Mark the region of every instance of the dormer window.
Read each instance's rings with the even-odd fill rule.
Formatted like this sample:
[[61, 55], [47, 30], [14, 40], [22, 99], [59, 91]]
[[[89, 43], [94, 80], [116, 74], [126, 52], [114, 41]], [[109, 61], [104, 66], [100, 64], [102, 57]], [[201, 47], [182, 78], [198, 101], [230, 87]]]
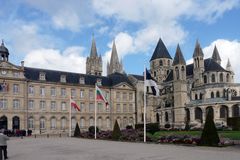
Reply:
[[39, 80], [46, 80], [45, 73], [44, 72], [40, 72], [39, 76]]
[[97, 86], [102, 86], [102, 80], [98, 78], [96, 82], [97, 84]]
[[85, 84], [85, 78], [84, 77], [80, 77], [79, 80], [80, 85], [81, 84]]
[[66, 75], [61, 75], [60, 78], [60, 82], [65, 83], [66, 83]]

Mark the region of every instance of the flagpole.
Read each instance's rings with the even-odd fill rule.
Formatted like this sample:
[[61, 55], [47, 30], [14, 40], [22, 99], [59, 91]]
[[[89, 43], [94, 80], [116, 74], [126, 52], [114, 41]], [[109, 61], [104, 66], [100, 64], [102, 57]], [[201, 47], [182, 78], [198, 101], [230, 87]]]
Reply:
[[72, 110], [71, 101], [71, 96], [70, 98], [70, 104], [69, 102], [70, 106], [70, 107], [69, 111], [70, 109], [69, 114], [69, 137], [71, 137], [71, 114]]
[[97, 90], [96, 85], [98, 84], [95, 84], [95, 124], [94, 123], [95, 131], [94, 129], [95, 133], [94, 131], [95, 135], [95, 140], [97, 138], [96, 135], [96, 129], [97, 127], [96, 128], [97, 120], [96, 118], [97, 114], [97, 105], [96, 101], [97, 97], [96, 96], [97, 96], [96, 92]]
[[146, 83], [145, 85], [146, 81], [146, 69], [144, 64], [144, 142], [146, 142]]

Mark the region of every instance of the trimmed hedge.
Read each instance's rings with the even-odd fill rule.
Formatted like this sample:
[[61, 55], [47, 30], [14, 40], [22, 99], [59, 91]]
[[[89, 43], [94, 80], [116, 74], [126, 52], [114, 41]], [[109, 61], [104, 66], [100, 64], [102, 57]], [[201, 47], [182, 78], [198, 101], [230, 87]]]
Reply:
[[228, 118], [227, 121], [227, 126], [230, 126], [232, 129], [233, 130], [237, 131], [240, 130], [240, 117], [230, 117], [232, 118]]

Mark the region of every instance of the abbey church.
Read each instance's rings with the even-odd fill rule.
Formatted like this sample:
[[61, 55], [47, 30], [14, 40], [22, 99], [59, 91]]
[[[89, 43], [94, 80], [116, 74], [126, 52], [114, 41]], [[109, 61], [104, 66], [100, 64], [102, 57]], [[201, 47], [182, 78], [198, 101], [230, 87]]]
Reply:
[[[139, 75], [129, 74], [125, 72], [122, 62], [118, 56], [116, 43], [113, 42], [110, 62], [107, 63], [107, 76], [102, 75], [103, 68], [101, 55], [97, 51], [97, 46], [94, 38], [93, 38], [89, 57], [87, 57], [86, 64], [86, 74], [68, 72], [38, 68], [34, 68], [25, 66], [23, 60], [20, 65], [10, 63], [11, 55], [3, 41], [0, 47], [0, 111], [0, 129], [31, 129], [35, 134], [42, 133], [68, 133], [70, 121], [72, 129], [78, 123], [81, 129], [85, 130], [94, 125], [95, 95], [95, 83], [100, 87], [109, 103], [108, 109], [102, 102], [97, 102], [97, 125], [100, 130], [112, 130], [115, 121], [117, 119], [122, 129], [129, 125], [133, 126], [138, 123], [143, 123], [143, 102], [144, 80], [143, 75]], [[172, 58], [162, 40], [160, 38], [150, 60], [150, 72], [152, 76], [156, 81], [159, 87], [160, 93], [158, 97], [152, 95], [150, 90], [147, 89], [147, 122], [157, 122], [162, 127], [182, 128], [187, 124], [198, 127], [202, 127], [205, 121], [206, 113], [209, 109], [213, 111], [215, 123], [226, 124], [227, 117], [232, 117], [239, 116], [240, 94], [240, 84], [234, 83], [234, 73], [229, 60], [226, 67], [222, 67], [221, 62], [221, 58], [216, 46], [215, 47], [211, 58], [204, 59], [204, 54], [198, 41], [197, 40], [193, 54], [193, 64], [187, 65], [179, 45], [178, 44], [174, 58]], [[80, 111], [72, 110], [71, 118], [69, 117], [70, 105], [70, 96], [80, 107]]]

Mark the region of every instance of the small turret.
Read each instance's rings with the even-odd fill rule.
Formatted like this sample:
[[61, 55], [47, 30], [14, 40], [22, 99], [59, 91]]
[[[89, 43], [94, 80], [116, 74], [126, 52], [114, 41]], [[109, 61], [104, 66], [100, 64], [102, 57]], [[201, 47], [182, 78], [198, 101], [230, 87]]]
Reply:
[[216, 62], [221, 65], [221, 59], [217, 48], [215, 44], [214, 50], [212, 55], [212, 59]]
[[0, 51], [1, 61], [8, 61], [9, 53], [8, 49], [5, 47], [4, 43], [3, 39], [0, 47]]

